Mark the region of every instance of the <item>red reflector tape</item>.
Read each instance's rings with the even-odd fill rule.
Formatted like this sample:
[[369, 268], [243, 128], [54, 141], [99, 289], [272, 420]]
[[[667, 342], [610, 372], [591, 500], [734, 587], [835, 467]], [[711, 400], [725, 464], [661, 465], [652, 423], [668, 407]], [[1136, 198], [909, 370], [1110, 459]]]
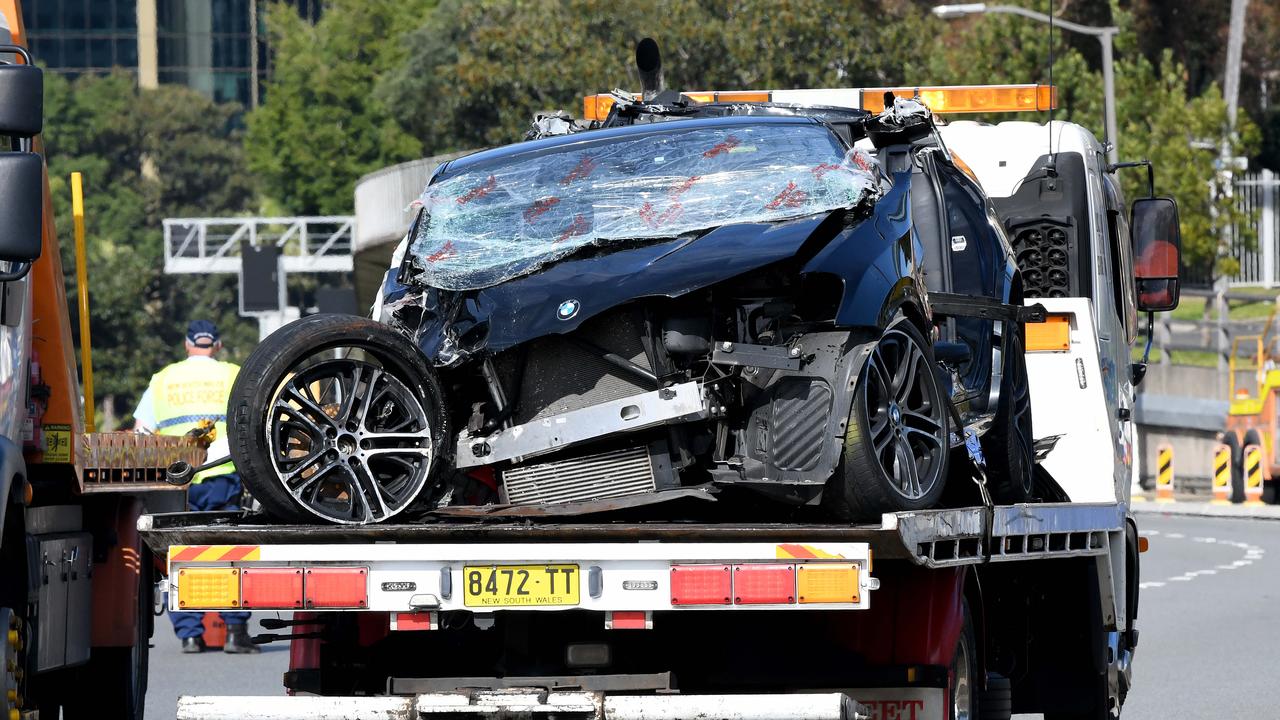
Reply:
[[729, 565], [679, 565], [671, 567], [671, 605], [726, 605], [732, 603], [732, 576]]
[[303, 572], [301, 568], [245, 568], [242, 572], [242, 606], [247, 609], [287, 609], [303, 607]]
[[734, 604], [786, 604], [795, 602], [795, 566], [790, 564], [761, 564], [757, 565], [735, 565], [733, 574], [734, 578]]
[[368, 607], [367, 568], [308, 568], [306, 572], [305, 592], [307, 608], [359, 608]]
[[414, 612], [410, 613], [390, 613], [390, 631], [428, 631], [438, 629], [438, 617], [436, 612]]
[[641, 630], [652, 629], [652, 614], [647, 611], [611, 611], [606, 614], [606, 630]]

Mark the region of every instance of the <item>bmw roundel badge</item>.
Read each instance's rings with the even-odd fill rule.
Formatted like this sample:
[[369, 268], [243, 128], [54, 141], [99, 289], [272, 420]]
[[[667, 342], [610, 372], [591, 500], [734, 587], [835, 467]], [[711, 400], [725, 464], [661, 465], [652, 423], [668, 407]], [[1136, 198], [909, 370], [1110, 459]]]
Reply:
[[578, 300], [574, 299], [566, 299], [558, 307], [556, 312], [558, 320], [569, 320], [576, 316], [580, 309], [580, 304]]

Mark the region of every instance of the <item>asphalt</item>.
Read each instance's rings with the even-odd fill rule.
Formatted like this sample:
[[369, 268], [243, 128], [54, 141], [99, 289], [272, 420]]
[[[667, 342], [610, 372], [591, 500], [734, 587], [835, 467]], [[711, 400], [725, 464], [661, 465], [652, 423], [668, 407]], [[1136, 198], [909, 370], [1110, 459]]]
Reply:
[[[1135, 685], [1123, 712], [1124, 720], [1162, 720], [1166, 718], [1224, 718], [1243, 719], [1280, 717], [1280, 682], [1276, 682], [1276, 664], [1280, 654], [1280, 523], [1261, 519], [1187, 516], [1152, 507], [1138, 514], [1140, 532], [1149, 538], [1150, 550], [1142, 556], [1142, 588], [1138, 619], [1141, 636], [1135, 663]], [[146, 718], [150, 720], [172, 720], [179, 694], [281, 695], [281, 674], [287, 669], [288, 653], [284, 643], [265, 646], [262, 655], [234, 656], [211, 652], [201, 655], [181, 655], [167, 618], [158, 618], [153, 644]]]
[[1134, 666], [1135, 684], [1122, 717], [1126, 720], [1151, 720], [1167, 718], [1274, 718], [1280, 716], [1280, 686], [1275, 672], [1280, 651], [1280, 525], [1273, 521], [1182, 516], [1151, 511], [1137, 515], [1140, 533], [1150, 538], [1149, 551], [1142, 556], [1142, 586], [1138, 618], [1140, 638]]
[[[288, 667], [288, 642], [280, 642], [263, 646], [262, 653], [255, 655], [232, 655], [212, 650], [202, 654], [184, 655], [167, 616], [157, 618], [152, 643], [145, 715], [146, 720], [174, 720], [179, 695], [283, 695], [282, 676]], [[255, 621], [251, 627], [251, 634], [262, 632]]]

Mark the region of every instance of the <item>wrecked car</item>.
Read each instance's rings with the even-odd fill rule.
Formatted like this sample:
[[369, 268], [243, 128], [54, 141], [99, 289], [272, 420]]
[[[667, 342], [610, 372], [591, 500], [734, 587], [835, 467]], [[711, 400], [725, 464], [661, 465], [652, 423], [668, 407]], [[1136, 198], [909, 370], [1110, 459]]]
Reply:
[[1021, 283], [1008, 240], [979, 184], [943, 146], [925, 106], [900, 98], [880, 115], [842, 108], [692, 102], [677, 95], [660, 102], [620, 99], [605, 122], [469, 155], [437, 168], [370, 319], [324, 315], [299, 320], [265, 339], [245, 365], [230, 401], [233, 457], [247, 487], [269, 513], [295, 522], [376, 523], [398, 515], [477, 508], [622, 507], [668, 496], [741, 499], [755, 507], [816, 508], [821, 516], [849, 522], [938, 505], [952, 465], [986, 455], [990, 490], [1003, 501], [1026, 501], [1032, 490], [1033, 449], [1022, 335]]

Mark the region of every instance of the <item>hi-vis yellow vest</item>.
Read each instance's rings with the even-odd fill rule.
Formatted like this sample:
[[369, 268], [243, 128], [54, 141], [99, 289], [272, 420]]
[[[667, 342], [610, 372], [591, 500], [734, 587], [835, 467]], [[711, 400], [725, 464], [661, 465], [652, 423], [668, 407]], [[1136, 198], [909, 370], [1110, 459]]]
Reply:
[[[153, 376], [150, 383], [151, 397], [158, 435], [181, 436], [194, 429], [202, 419], [215, 422], [218, 444], [226, 448], [227, 433], [226, 416], [231, 388], [240, 368], [232, 363], [209, 360], [188, 360], [168, 365]], [[234, 473], [234, 464], [227, 463], [196, 475], [192, 482], [199, 483], [205, 478]], [[212, 449], [208, 460], [217, 459]]]

